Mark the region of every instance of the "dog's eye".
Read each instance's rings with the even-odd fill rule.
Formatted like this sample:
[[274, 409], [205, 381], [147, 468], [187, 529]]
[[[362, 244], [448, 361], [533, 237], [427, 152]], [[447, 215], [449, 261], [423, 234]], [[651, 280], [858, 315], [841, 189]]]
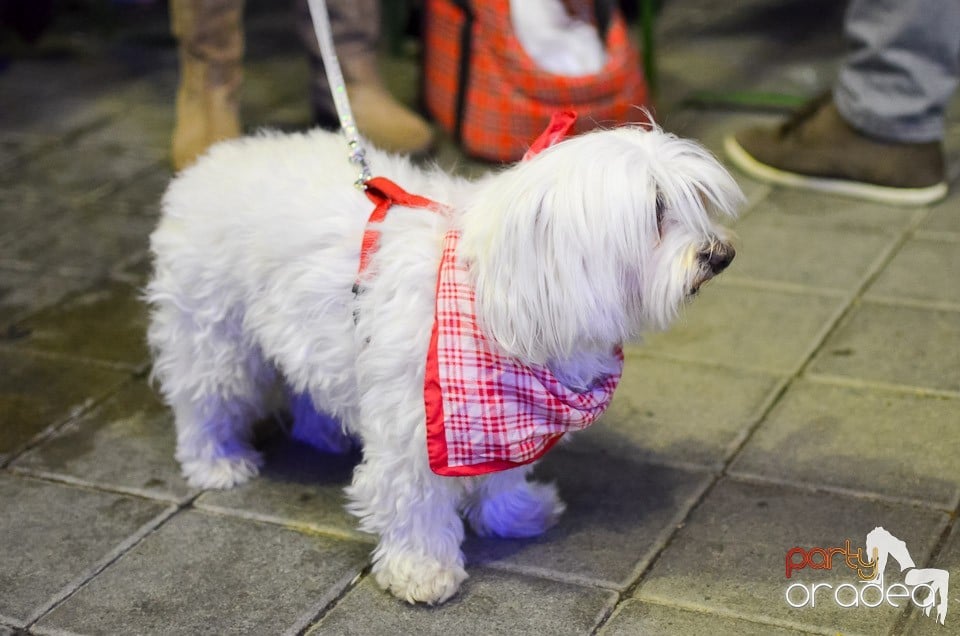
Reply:
[[665, 211], [665, 203], [662, 197], [658, 194], [656, 201], [656, 219], [658, 235], [662, 238], [663, 236], [663, 223]]

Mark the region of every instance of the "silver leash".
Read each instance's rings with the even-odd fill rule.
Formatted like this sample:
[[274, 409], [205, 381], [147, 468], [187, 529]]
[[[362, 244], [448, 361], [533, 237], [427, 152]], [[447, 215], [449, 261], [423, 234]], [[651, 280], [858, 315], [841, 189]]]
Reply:
[[344, 79], [335, 49], [325, 0], [308, 0], [309, 7], [329, 85], [343, 134], [347, 141], [350, 152], [349, 157], [350, 162], [358, 166], [361, 171], [353, 185], [362, 190], [366, 188], [366, 183], [372, 176], [351, 109]]

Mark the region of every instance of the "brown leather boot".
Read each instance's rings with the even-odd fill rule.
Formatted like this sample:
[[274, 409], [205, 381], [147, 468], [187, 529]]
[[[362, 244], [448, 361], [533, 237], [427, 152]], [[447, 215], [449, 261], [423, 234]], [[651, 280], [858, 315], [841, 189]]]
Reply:
[[[434, 130], [421, 116], [395, 99], [384, 85], [377, 63], [377, 50], [380, 32], [380, 0], [349, 0], [328, 3], [329, 16], [338, 58], [342, 69], [353, 114], [360, 132], [376, 146], [388, 151], [416, 155], [429, 152], [434, 140]], [[315, 118], [322, 126], [339, 127], [329, 86], [327, 82], [312, 21], [306, 0], [298, 0], [296, 4], [298, 31], [309, 55], [313, 75], [311, 93]]]
[[724, 142], [724, 150], [732, 163], [749, 175], [764, 182], [837, 194], [894, 205], [913, 206], [931, 204], [947, 195], [943, 150], [939, 142], [921, 143], [898, 143], [871, 137], [855, 129], [844, 120], [828, 94], [810, 102], [785, 123], [776, 127], [757, 127], [741, 131], [727, 137]]
[[239, 92], [242, 82], [243, 32], [242, 22], [243, 0], [170, 0], [172, 31], [179, 41], [180, 79], [176, 100], [176, 119], [172, 142], [172, 157], [174, 168], [180, 170], [188, 166], [211, 145], [218, 141], [239, 136], [241, 131], [239, 112]]
[[347, 92], [358, 128], [364, 136], [381, 149], [402, 154], [421, 155], [429, 152], [434, 140], [433, 129], [423, 118], [396, 100], [384, 85], [376, 65], [375, 56], [341, 60], [347, 85]]

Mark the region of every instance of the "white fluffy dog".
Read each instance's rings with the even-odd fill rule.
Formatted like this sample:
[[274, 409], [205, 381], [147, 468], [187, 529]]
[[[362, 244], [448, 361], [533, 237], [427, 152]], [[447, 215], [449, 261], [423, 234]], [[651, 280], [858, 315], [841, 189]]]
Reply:
[[395, 206], [379, 226], [380, 240], [359, 294], [354, 292], [362, 236], [373, 205], [353, 184], [357, 170], [346, 158], [343, 137], [320, 131], [291, 135], [269, 134], [223, 143], [175, 179], [164, 196], [162, 220], [150, 239], [156, 268], [146, 294], [152, 307], [149, 341], [155, 357], [154, 374], [176, 418], [177, 458], [190, 485], [226, 489], [255, 476], [262, 459], [251, 444], [251, 425], [273, 408], [270, 397], [280, 383], [308, 396], [363, 444], [363, 458], [347, 491], [350, 510], [361, 519], [361, 528], [379, 536], [372, 569], [379, 585], [408, 602], [440, 603], [452, 596], [465, 578], [461, 514], [479, 535], [530, 537], [550, 528], [564, 508], [553, 486], [527, 481], [530, 464], [477, 477], [439, 476], [429, 466], [425, 436], [425, 359], [430, 345], [443, 240], [449, 230], [460, 231], [459, 256], [466, 265], [475, 294], [477, 324], [497, 350], [525, 364], [542, 365], [574, 391], [588, 391], [594, 379], [611, 372], [611, 351], [648, 330], [665, 328], [700, 285], [728, 266], [734, 251], [716, 217], [732, 216], [743, 195], [725, 169], [701, 146], [651, 127], [598, 131], [563, 141], [528, 160], [473, 182], [413, 166], [407, 159], [374, 151], [369, 156], [373, 170], [409, 191], [446, 205], [441, 211]]

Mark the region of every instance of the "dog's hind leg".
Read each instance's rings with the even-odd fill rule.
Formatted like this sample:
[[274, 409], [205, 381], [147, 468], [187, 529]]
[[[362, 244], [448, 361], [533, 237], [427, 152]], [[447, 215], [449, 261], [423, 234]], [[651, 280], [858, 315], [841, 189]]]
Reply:
[[555, 524], [565, 509], [565, 504], [559, 498], [555, 485], [528, 481], [527, 476], [533, 467], [528, 465], [485, 476], [468, 498], [464, 510], [464, 514], [474, 531], [481, 536], [497, 536], [507, 538], [521, 538], [537, 536]]
[[379, 535], [379, 543], [374, 553], [373, 573], [378, 584], [399, 598], [411, 603], [441, 603], [456, 593], [467, 574], [464, 569], [464, 558], [460, 548], [464, 534], [463, 523], [458, 514], [458, 505], [463, 493], [461, 479], [437, 476], [430, 469], [427, 461], [422, 407], [414, 397], [404, 407], [395, 411], [390, 408], [391, 400], [384, 400], [373, 409], [364, 409], [362, 431], [364, 460], [355, 470], [353, 481], [347, 492], [350, 502], [347, 508], [361, 519], [360, 529]]
[[274, 370], [262, 360], [259, 352], [244, 343], [236, 320], [225, 318], [203, 325], [193, 315], [183, 312], [173, 303], [155, 303], [148, 335], [154, 354], [154, 376], [159, 379], [162, 392], [174, 412], [177, 437], [176, 459], [180, 462], [183, 473], [191, 486], [203, 488], [228, 488], [246, 481], [257, 474], [263, 460], [251, 445], [253, 423], [266, 413], [266, 395], [276, 379]]
[[291, 433], [292, 438], [305, 443], [320, 451], [336, 454], [345, 454], [358, 447], [358, 442], [345, 432], [339, 420], [328, 414], [316, 408], [309, 394], [305, 392], [290, 396], [290, 410], [293, 421]]

